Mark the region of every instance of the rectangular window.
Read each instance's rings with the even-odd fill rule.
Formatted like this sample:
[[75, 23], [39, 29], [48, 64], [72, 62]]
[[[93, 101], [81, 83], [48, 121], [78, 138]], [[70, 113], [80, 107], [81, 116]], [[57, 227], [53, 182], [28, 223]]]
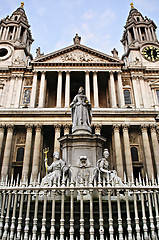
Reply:
[[158, 102], [159, 104], [159, 90], [156, 90], [156, 91]]
[[126, 89], [125, 88], [124, 93], [125, 104], [131, 104], [130, 90]]

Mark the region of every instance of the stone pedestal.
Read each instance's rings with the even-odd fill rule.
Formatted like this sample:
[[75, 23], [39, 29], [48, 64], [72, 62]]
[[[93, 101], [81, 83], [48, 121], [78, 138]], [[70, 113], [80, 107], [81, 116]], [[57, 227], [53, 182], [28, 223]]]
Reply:
[[93, 134], [74, 134], [76, 133], [72, 134], [66, 135], [58, 139], [61, 145], [62, 153], [62, 158], [67, 164], [71, 164], [73, 167], [79, 161], [79, 157], [82, 156], [87, 156], [87, 157], [90, 162], [92, 166], [96, 166], [97, 160], [99, 160], [102, 156], [102, 147], [106, 140], [105, 138], [99, 135]]

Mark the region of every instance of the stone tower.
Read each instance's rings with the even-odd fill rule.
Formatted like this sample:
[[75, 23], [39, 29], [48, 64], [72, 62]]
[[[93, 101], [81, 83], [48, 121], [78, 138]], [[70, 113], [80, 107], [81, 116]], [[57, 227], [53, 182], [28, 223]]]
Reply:
[[157, 28], [153, 20], [146, 18], [148, 17], [143, 17], [143, 16], [131, 3], [131, 9], [129, 13], [125, 27], [125, 30], [121, 41], [123, 45], [124, 49], [124, 54], [122, 58], [127, 66], [141, 66], [152, 67], [156, 68], [157, 66], [157, 62], [159, 58], [159, 45], [156, 34], [156, 28]]
[[19, 7], [15, 10], [11, 16], [7, 16], [7, 17], [1, 20], [0, 25], [0, 67], [2, 67], [6, 68], [10, 66], [24, 66], [22, 67], [28, 66], [30, 62], [32, 59], [32, 55], [30, 54], [30, 50], [33, 39], [31, 34], [30, 27], [24, 8], [24, 3], [22, 2], [20, 7]]

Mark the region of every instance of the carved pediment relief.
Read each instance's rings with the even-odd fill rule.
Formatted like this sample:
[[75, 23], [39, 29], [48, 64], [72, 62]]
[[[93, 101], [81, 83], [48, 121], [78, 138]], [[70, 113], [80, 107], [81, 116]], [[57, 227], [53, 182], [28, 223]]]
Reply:
[[62, 63], [66, 62], [66, 63], [68, 62], [91, 63], [91, 62], [96, 63], [103, 62], [107, 62], [109, 61], [104, 59], [91, 55], [93, 54], [86, 53], [80, 50], [74, 50], [74, 51], [66, 53], [54, 58], [48, 60], [45, 62], [55, 62], [60, 63], [58, 62]]
[[113, 57], [108, 55], [89, 48], [85, 46], [81, 45], [74, 45], [76, 46], [71, 46], [61, 50], [45, 55], [37, 57], [33, 62], [37, 62], [42, 63], [40, 62], [47, 63], [120, 63], [122, 64], [123, 62], [117, 58]]

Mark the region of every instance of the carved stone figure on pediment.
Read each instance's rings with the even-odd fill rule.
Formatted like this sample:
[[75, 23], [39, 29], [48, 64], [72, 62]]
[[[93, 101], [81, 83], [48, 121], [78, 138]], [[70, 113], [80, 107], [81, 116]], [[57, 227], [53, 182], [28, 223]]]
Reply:
[[13, 64], [18, 65], [24, 65], [25, 63], [23, 59], [20, 59], [19, 55], [14, 61]]
[[23, 85], [27, 86], [31, 86], [32, 84], [32, 79], [25, 79], [25, 84]]
[[17, 136], [17, 144], [25, 144], [25, 141], [26, 137], [25, 133], [18, 133]]
[[42, 180], [41, 186], [42, 184], [42, 186], [47, 183], [47, 184], [51, 185], [55, 184], [59, 186], [60, 186], [61, 180], [65, 181], [67, 177], [68, 169], [70, 169], [66, 166], [66, 162], [62, 159], [59, 158], [59, 154], [58, 152], [54, 152], [53, 156], [54, 158], [54, 160], [50, 166], [47, 166], [47, 169], [48, 173]]
[[113, 183], [117, 183], [121, 185], [123, 184], [121, 178], [117, 176], [117, 172], [114, 170], [109, 170], [109, 164], [108, 160], [107, 160], [109, 156], [109, 152], [108, 149], [104, 149], [103, 156], [102, 158], [97, 161], [97, 167], [95, 173], [95, 177], [97, 177], [97, 181], [99, 181], [103, 182], [104, 179], [110, 183], [115, 182]]

